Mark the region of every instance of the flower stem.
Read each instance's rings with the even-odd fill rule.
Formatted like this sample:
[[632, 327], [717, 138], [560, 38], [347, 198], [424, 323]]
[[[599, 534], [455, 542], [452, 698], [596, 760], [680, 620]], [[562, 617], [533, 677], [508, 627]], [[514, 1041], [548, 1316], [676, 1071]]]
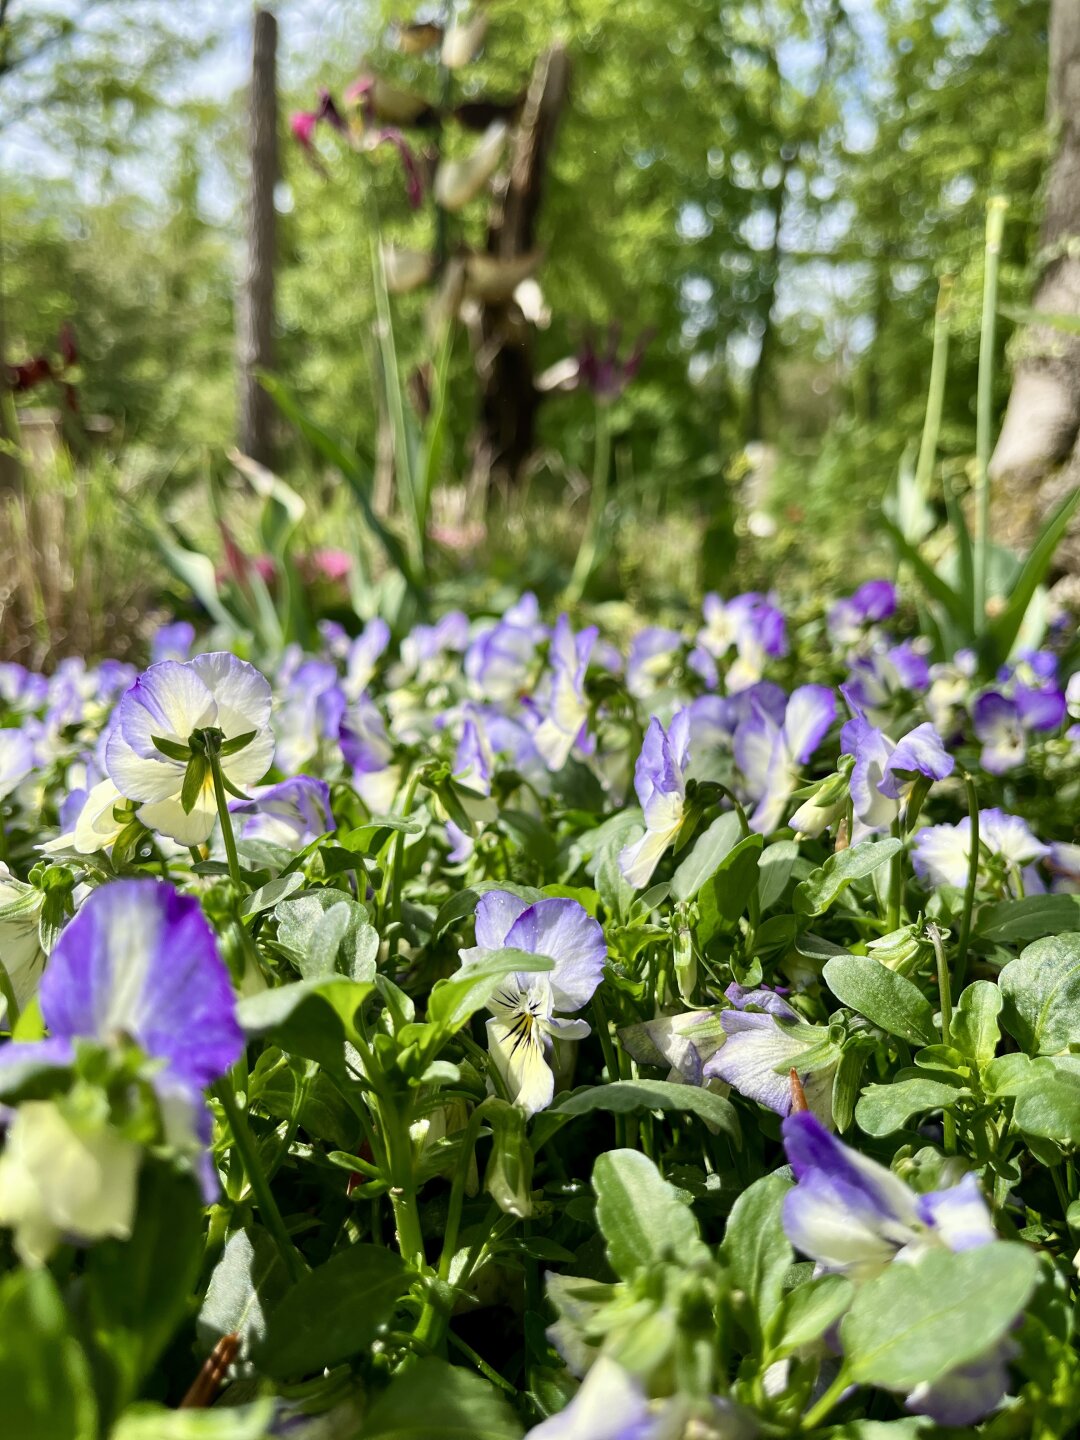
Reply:
[[305, 1275], [305, 1268], [302, 1260], [292, 1243], [259, 1158], [257, 1146], [244, 1113], [239, 1106], [230, 1077], [225, 1077], [216, 1090], [224, 1110], [251, 1189], [259, 1208], [263, 1221], [275, 1242], [282, 1260], [293, 1283], [297, 1283]]
[[220, 764], [220, 756], [210, 747], [207, 756], [213, 780], [215, 796], [230, 876], [235, 886], [243, 893], [246, 889], [241, 874], [236, 845]]
[[566, 605], [575, 605], [582, 599], [586, 587], [595, 567], [604, 513], [606, 507], [611, 454], [610, 429], [606, 406], [598, 403], [596, 409], [594, 463], [589, 510], [584, 534], [578, 552], [565, 600]]
[[[890, 883], [887, 919], [887, 928], [889, 932], [896, 930], [900, 924], [903, 882], [903, 849], [894, 854], [890, 863]], [[895, 838], [902, 839], [900, 822], [897, 818], [892, 824], [892, 833]]]
[[1003, 196], [992, 196], [987, 207], [982, 317], [977, 388], [976, 449], [976, 532], [973, 558], [974, 604], [974, 630], [981, 636], [986, 620], [989, 536], [989, 476], [993, 415], [993, 369], [999, 265], [1007, 202]]
[[815, 1429], [836, 1406], [849, 1384], [845, 1370], [842, 1367], [833, 1382], [804, 1416], [802, 1430], [807, 1431]]
[[[952, 996], [949, 969], [941, 933], [936, 924], [928, 923], [926, 929], [935, 951], [940, 1009], [940, 1027], [943, 1046], [949, 1046], [951, 1042]], [[944, 1147], [947, 1154], [956, 1154], [956, 1127], [954, 1117], [945, 1110], [943, 1117]]]
[[969, 864], [958, 943], [955, 976], [957, 993], [962, 989], [965, 981], [975, 892], [977, 884], [979, 860], [979, 811], [976, 787], [970, 775], [965, 775], [970, 826], [969, 837]]

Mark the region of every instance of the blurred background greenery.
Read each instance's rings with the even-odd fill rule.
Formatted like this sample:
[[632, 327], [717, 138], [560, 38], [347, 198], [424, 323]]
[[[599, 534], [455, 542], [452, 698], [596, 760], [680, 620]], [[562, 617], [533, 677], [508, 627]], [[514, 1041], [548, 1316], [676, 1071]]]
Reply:
[[[490, 0], [483, 53], [453, 78], [456, 101], [520, 95], [541, 53], [565, 45], [571, 78], [539, 214], [541, 324], [532, 337], [537, 375], [619, 329], [623, 357], [643, 339], [641, 368], [601, 408], [587, 386], [542, 396], [532, 452], [514, 476], [476, 476], [476, 355], [465, 337], [448, 347], [444, 427], [430, 508], [433, 576], [453, 586], [476, 572], [556, 598], [565, 587], [585, 527], [600, 424], [610, 433], [610, 482], [588, 594], [664, 608], [696, 605], [704, 588], [844, 589], [888, 563], [876, 510], [923, 426], [938, 280], [953, 276], [939, 462], [962, 498], [972, 471], [986, 201], [999, 192], [1010, 201], [999, 277], [1003, 302], [1028, 303], [1046, 163], [1047, 0]], [[78, 366], [19, 400], [64, 412], [64, 381], [75, 377], [79, 413], [62, 419], [77, 459], [37, 458], [21, 487], [0, 499], [0, 633], [7, 656], [45, 662], [69, 649], [125, 651], [127, 632], [181, 594], [143, 529], [168, 516], [191, 549], [227, 566], [229, 540], [251, 556], [266, 548], [261, 497], [223, 459], [236, 435], [234, 300], [242, 259], [249, 9], [246, 3], [10, 0], [0, 11], [0, 337], [8, 365], [55, 351], [63, 325], [75, 332]], [[280, 0], [277, 85], [281, 96], [275, 370], [308, 420], [375, 459], [372, 498], [393, 532], [399, 521], [377, 483], [389, 394], [370, 254], [373, 202], [386, 243], [419, 248], [448, 243], [431, 204], [410, 211], [393, 147], [358, 153], [321, 127], [317, 166], [289, 134], [288, 113], [314, 110], [318, 85], [339, 97], [361, 67], [436, 101], [447, 78], [425, 55], [404, 54], [397, 22], [416, 20], [413, 9], [366, 0]], [[320, 449], [279, 415], [273, 468], [305, 503], [290, 542], [301, 553], [368, 546], [369, 575], [381, 565], [350, 487]], [[407, 405], [435, 360], [429, 290], [391, 298], [393, 338]], [[488, 212], [484, 203], [455, 215], [450, 245], [483, 249]], [[996, 407], [1008, 398], [1006, 321], [997, 327]], [[95, 618], [74, 579], [101, 598]], [[33, 595], [26, 574], [50, 570]]]

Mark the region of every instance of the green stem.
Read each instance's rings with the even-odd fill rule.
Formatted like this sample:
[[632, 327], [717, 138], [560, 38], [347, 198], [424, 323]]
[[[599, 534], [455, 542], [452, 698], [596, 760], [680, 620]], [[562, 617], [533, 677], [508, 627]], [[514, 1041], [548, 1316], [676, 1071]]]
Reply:
[[974, 625], [976, 634], [981, 634], [986, 621], [989, 533], [989, 465], [991, 453], [993, 410], [993, 371], [999, 265], [1007, 202], [1003, 196], [993, 196], [988, 203], [986, 229], [984, 279], [977, 394], [976, 445], [976, 531], [974, 557]]
[[[903, 875], [903, 849], [894, 854], [890, 863], [890, 881], [887, 920], [887, 930], [891, 932], [899, 928], [902, 903]], [[895, 839], [902, 840], [900, 820], [893, 821], [892, 834]]]
[[978, 797], [973, 779], [968, 774], [965, 778], [970, 826], [969, 835], [969, 863], [958, 944], [955, 976], [958, 994], [963, 987], [966, 975], [975, 891], [977, 884], [980, 846]]
[[216, 1092], [221, 1102], [232, 1133], [234, 1144], [239, 1154], [251, 1189], [263, 1220], [277, 1246], [280, 1256], [293, 1283], [299, 1282], [306, 1272], [303, 1261], [293, 1245], [259, 1159], [257, 1146], [244, 1114], [239, 1105], [230, 1079], [227, 1075], [217, 1087]]
[[831, 1385], [805, 1415], [803, 1419], [802, 1430], [807, 1431], [814, 1430], [835, 1407], [849, 1383], [845, 1369], [841, 1368]]
[[567, 605], [575, 605], [580, 601], [595, 567], [607, 497], [611, 454], [611, 436], [606, 407], [598, 402], [596, 409], [594, 462], [589, 508], [585, 531], [578, 552], [565, 600]]
[[215, 796], [230, 876], [234, 884], [242, 893], [247, 893], [241, 873], [235, 839], [220, 764], [220, 758], [210, 747], [207, 757], [213, 780]]
[[916, 489], [924, 502], [930, 499], [933, 471], [940, 433], [946, 384], [949, 337], [948, 326], [954, 277], [945, 275], [939, 278], [939, 289], [934, 324], [932, 356], [926, 410], [915, 475]]
[[[951, 1042], [952, 994], [949, 970], [941, 934], [936, 924], [928, 923], [926, 928], [935, 952], [940, 1008], [940, 1027], [943, 1046], [949, 1046]], [[944, 1148], [947, 1154], [956, 1154], [956, 1127], [954, 1117], [945, 1110], [943, 1118]]]

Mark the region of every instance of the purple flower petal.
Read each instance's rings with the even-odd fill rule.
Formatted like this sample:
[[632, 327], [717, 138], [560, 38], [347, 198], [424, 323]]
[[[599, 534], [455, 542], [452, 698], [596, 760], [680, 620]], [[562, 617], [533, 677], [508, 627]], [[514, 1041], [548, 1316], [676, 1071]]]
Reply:
[[42, 980], [40, 998], [42, 1014], [54, 1038], [70, 1041], [85, 1036], [109, 1044], [118, 1035], [130, 1036], [150, 1057], [164, 1061], [170, 1077], [200, 1090], [226, 1072], [243, 1051], [244, 1040], [235, 1017], [235, 996], [213, 933], [195, 898], [181, 895], [168, 883], [142, 879], [112, 881], [92, 893], [59, 937]]

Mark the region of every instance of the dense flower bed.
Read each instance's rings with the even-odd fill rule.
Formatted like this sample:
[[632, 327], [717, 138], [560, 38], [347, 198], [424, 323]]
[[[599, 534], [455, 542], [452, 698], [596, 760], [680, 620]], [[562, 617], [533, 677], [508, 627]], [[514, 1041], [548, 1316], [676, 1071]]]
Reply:
[[354, 638], [324, 623], [317, 654], [285, 653], [270, 676], [226, 650], [199, 650], [188, 624], [159, 631], [149, 669], [65, 662], [51, 678], [0, 665], [0, 772], [5, 864], [0, 886], [1, 1097], [4, 1107], [0, 1366], [13, 1438], [517, 1436], [580, 1440], [786, 1435], [843, 1424], [843, 1436], [928, 1435], [951, 1425], [994, 1436], [1067, 1434], [1080, 1416], [1080, 1374], [1073, 1339], [1080, 1201], [1080, 855], [1074, 819], [1080, 786], [1080, 697], [1064, 630], [990, 674], [975, 652], [933, 657], [929, 640], [901, 632], [894, 586], [882, 580], [794, 625], [770, 595], [709, 596], [695, 634], [646, 627], [623, 650], [563, 616], [549, 629], [529, 594], [496, 618], [449, 613], [395, 644], [379, 619]]

